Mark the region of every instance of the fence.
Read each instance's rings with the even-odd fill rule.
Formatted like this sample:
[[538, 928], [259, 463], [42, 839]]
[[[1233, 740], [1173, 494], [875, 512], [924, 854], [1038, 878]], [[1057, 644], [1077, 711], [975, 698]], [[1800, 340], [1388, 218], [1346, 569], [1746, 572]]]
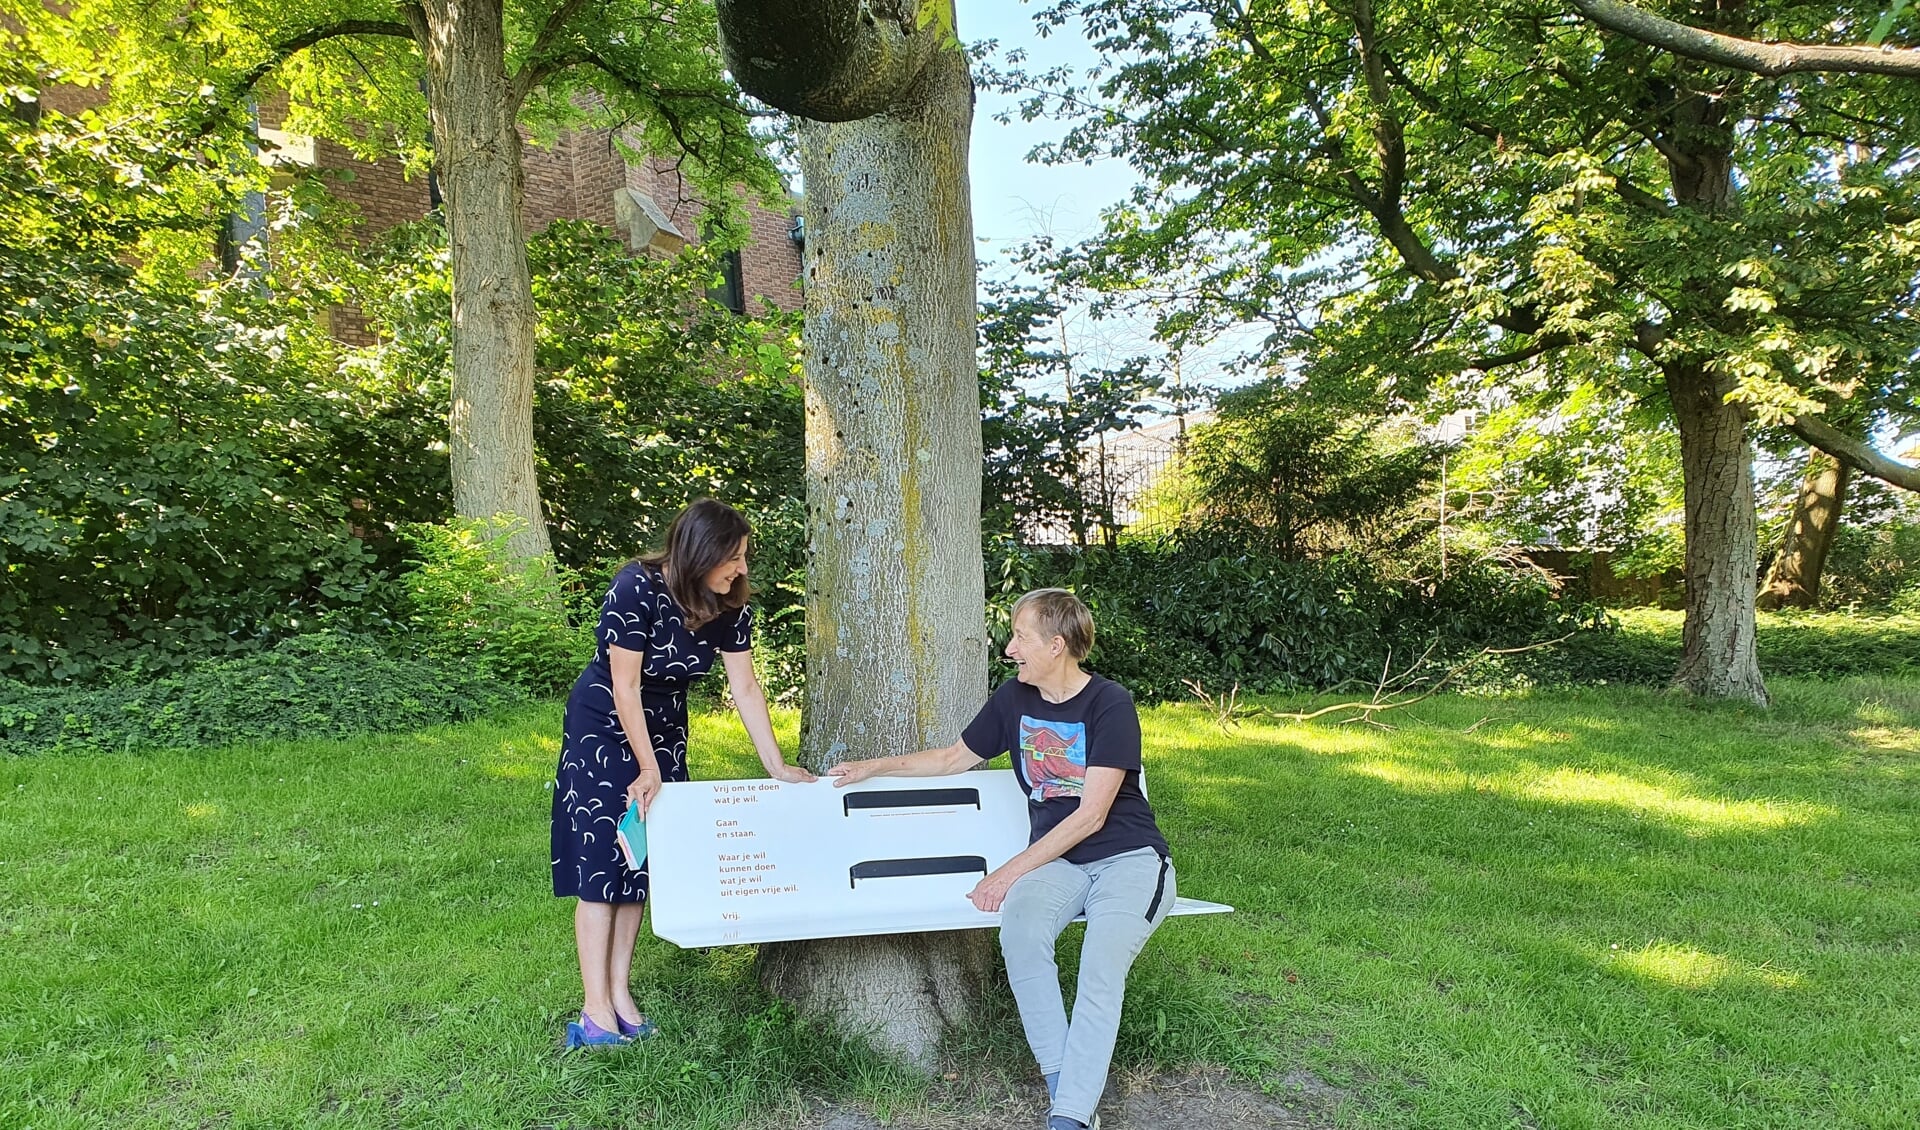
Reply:
[[1035, 545], [1101, 542], [1110, 543], [1123, 532], [1154, 534], [1172, 531], [1179, 518], [1179, 500], [1172, 496], [1173, 483], [1166, 474], [1177, 465], [1184, 447], [1187, 420], [1179, 419], [1148, 427], [1108, 433], [1081, 449], [1080, 467], [1073, 486], [1085, 508], [1069, 521], [1030, 521], [1022, 527], [1023, 540]]

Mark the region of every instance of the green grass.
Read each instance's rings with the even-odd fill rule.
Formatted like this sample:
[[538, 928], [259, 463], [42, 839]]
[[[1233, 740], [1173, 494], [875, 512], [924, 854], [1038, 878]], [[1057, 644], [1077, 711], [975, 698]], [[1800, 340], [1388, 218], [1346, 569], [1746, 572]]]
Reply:
[[[1892, 675], [1920, 678], [1920, 615], [1789, 611], [1756, 614], [1756, 649], [1762, 670], [1768, 677], [1831, 678]], [[1576, 681], [1592, 682], [1594, 676], [1663, 686], [1677, 668], [1682, 648], [1684, 613], [1675, 609], [1627, 608], [1608, 611], [1621, 630], [1611, 639], [1582, 639], [1570, 649], [1570, 673]]]
[[[1222, 1063], [1255, 1085], [1308, 1069], [1351, 1094], [1338, 1119], [1363, 1127], [1913, 1127], [1920, 1112], [1920, 681], [1774, 682], [1774, 711], [1707, 705], [1622, 688], [1510, 698], [1440, 697], [1387, 717], [1394, 730], [1251, 722], [1225, 734], [1198, 706], [1148, 712], [1149, 778], [1188, 894], [1236, 904], [1232, 917], [1173, 920], [1135, 967], [1120, 1064]], [[567, 907], [547, 895], [546, 814], [559, 711], [544, 707], [502, 720], [399, 737], [160, 754], [0, 759], [0, 1126], [733, 1126], [816, 1094], [898, 1111], [919, 1102], [919, 1082], [845, 1043], [797, 1025], [755, 985], [747, 949], [683, 952], [643, 935], [635, 988], [669, 1035], [613, 1057], [561, 1057], [553, 1041], [578, 996]], [[696, 776], [749, 776], [755, 763], [735, 720], [696, 718]], [[1017, 1034], [1008, 1023], [954, 1051], [961, 1072], [1025, 1075]]]

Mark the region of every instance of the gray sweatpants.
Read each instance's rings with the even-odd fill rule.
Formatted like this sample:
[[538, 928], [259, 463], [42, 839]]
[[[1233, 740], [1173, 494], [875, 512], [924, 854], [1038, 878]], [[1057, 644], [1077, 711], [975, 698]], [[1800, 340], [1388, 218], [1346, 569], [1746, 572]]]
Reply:
[[[1150, 847], [1083, 865], [1057, 859], [1019, 878], [1010, 889], [1002, 908], [1001, 948], [1026, 1035], [1043, 1074], [1060, 1073], [1051, 1113], [1089, 1123], [1106, 1084], [1129, 968], [1151, 934], [1166, 917], [1176, 897], [1172, 865], [1164, 860]], [[1087, 916], [1074, 1009], [1069, 1023], [1060, 987], [1055, 952], [1059, 934], [1083, 909]]]

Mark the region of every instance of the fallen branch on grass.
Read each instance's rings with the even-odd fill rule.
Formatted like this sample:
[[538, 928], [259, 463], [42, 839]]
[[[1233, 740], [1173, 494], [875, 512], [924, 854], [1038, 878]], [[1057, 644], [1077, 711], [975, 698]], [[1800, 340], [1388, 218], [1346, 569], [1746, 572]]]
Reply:
[[1236, 682], [1229, 692], [1218, 696], [1209, 694], [1198, 679], [1185, 679], [1183, 683], [1215, 717], [1216, 722], [1223, 731], [1230, 731], [1238, 721], [1240, 684]]
[[1484, 648], [1444, 672], [1439, 678], [1416, 693], [1409, 693], [1421, 681], [1417, 676], [1438, 643], [1430, 644], [1424, 653], [1396, 676], [1392, 670], [1392, 656], [1390, 650], [1370, 700], [1341, 702], [1307, 712], [1283, 712], [1257, 706], [1239, 706], [1239, 683], [1235, 683], [1231, 691], [1221, 695], [1209, 694], [1198, 679], [1183, 680], [1184, 684], [1214, 715], [1224, 731], [1246, 718], [1261, 717], [1297, 722], [1310, 722], [1337, 715], [1339, 724], [1358, 722], [1380, 726], [1376, 714], [1407, 707], [1432, 697], [1470, 669], [1489, 658], [1526, 653], [1561, 644], [1576, 634], [1572, 632], [1557, 638], [1513, 648]]

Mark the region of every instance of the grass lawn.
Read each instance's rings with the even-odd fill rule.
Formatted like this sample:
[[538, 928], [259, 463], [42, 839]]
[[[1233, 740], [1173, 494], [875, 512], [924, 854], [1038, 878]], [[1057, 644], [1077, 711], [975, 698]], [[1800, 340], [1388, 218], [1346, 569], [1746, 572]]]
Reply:
[[[1440, 697], [1390, 717], [1394, 730], [1249, 722], [1228, 733], [1195, 705], [1148, 711], [1149, 780], [1188, 894], [1236, 904], [1234, 916], [1171, 921], [1136, 966], [1119, 1064], [1221, 1064], [1258, 1086], [1307, 1070], [1350, 1094], [1337, 1118], [1360, 1127], [1912, 1127], [1920, 1125], [1920, 680], [1776, 681], [1773, 711], [1702, 705], [1626, 689], [1503, 698]], [[0, 1126], [733, 1126], [809, 1094], [861, 1100], [883, 1114], [922, 1102], [918, 1080], [794, 1022], [755, 985], [748, 949], [683, 952], [643, 935], [635, 989], [667, 1035], [614, 1056], [559, 1056], [554, 1039], [578, 1001], [568, 908], [547, 895], [546, 784], [556, 755], [557, 707], [492, 722], [390, 738], [136, 756], [0, 758]], [[744, 777], [756, 768], [736, 720], [696, 718], [695, 775]], [[952, 1067], [967, 1077], [1029, 1072], [1015, 1031], [957, 1048]]]
[[[1861, 612], [1789, 611], [1756, 613], [1756, 645], [1761, 669], [1769, 676], [1828, 678], [1839, 676], [1896, 674], [1902, 677], [1920, 677], [1920, 615]], [[1621, 628], [1621, 642], [1649, 659], [1654, 682], [1663, 686], [1679, 663], [1685, 614], [1677, 609], [1621, 608], [1607, 613]]]

